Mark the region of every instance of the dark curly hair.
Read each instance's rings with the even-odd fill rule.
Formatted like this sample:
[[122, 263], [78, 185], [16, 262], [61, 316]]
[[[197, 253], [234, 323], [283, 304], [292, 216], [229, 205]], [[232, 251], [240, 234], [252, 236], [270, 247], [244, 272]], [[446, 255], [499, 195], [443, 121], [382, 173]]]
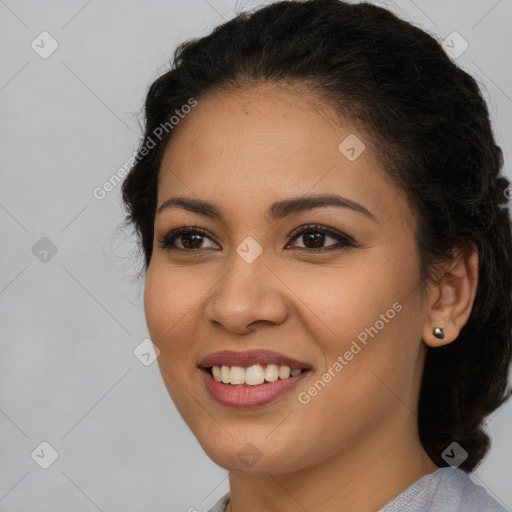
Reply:
[[173, 132], [169, 128], [149, 152], [148, 143], [155, 140], [155, 131], [193, 97], [199, 102], [210, 91], [245, 87], [267, 81], [290, 86], [305, 85], [342, 117], [365, 130], [389, 177], [407, 196], [419, 219], [415, 235], [420, 255], [423, 283], [432, 278], [436, 263], [452, 258], [454, 248], [471, 240], [479, 250], [479, 283], [471, 315], [455, 341], [438, 348], [428, 348], [419, 400], [418, 425], [421, 444], [437, 466], [448, 466], [440, 454], [455, 440], [469, 453], [459, 468], [470, 472], [481, 462], [491, 443], [484, 429], [484, 418], [509, 399], [508, 374], [512, 351], [512, 249], [511, 224], [508, 207], [509, 182], [501, 173], [504, 158], [494, 139], [487, 106], [474, 79], [448, 58], [439, 42], [430, 35], [383, 8], [367, 3], [349, 4], [339, 0], [310, 0], [306, 1], [280, 1], [251, 12], [243, 12], [200, 39], [186, 41], [176, 49], [171, 69], [150, 85], [145, 104], [145, 132], [134, 163], [122, 186], [122, 197], [128, 211], [125, 222], [134, 226], [144, 252], [146, 272], [152, 253], [157, 194], [157, 178], [164, 149]]

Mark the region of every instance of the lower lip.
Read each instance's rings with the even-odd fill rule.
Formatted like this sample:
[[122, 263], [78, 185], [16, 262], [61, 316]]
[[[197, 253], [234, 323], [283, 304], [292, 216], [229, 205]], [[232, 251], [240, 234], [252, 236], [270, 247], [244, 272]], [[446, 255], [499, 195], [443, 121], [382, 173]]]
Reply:
[[230, 407], [241, 408], [247, 408], [265, 405], [276, 400], [294, 388], [301, 380], [307, 376], [310, 370], [303, 370], [299, 375], [285, 379], [279, 379], [273, 382], [268, 382], [258, 385], [232, 385], [219, 382], [214, 379], [206, 369], [202, 368], [201, 372], [203, 376], [206, 387], [212, 398], [222, 405]]

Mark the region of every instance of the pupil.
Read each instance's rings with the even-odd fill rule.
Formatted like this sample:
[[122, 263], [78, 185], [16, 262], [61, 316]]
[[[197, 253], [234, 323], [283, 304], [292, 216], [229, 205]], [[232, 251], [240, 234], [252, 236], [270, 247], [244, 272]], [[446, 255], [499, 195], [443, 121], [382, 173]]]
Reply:
[[[182, 242], [184, 247], [187, 248], [191, 248], [195, 249], [200, 248], [200, 247], [202, 240], [202, 235], [197, 234], [193, 234], [189, 235], [185, 234], [186, 235], [182, 235]], [[194, 242], [192, 241], [191, 243], [192, 247], [187, 245], [190, 241], [195, 238], [196, 238], [196, 246], [194, 246]]]
[[[310, 234], [304, 235], [307, 239], [312, 240], [314, 245], [314, 248], [322, 247], [324, 235], [320, 233], [315, 233], [317, 234]], [[305, 243], [306, 247], [308, 247], [308, 243]]]

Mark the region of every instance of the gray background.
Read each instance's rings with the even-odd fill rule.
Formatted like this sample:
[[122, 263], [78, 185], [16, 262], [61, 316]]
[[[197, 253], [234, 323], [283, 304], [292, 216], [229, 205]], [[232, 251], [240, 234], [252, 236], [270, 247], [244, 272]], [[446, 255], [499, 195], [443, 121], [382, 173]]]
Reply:
[[[263, 2], [215, 0], [159, 1], [56, 1], [0, 0], [0, 38], [3, 56], [0, 71], [1, 166], [0, 225], [2, 230], [0, 285], [1, 330], [0, 393], [0, 511], [75, 512], [206, 510], [228, 490], [227, 472], [209, 460], [176, 411], [166, 391], [156, 363], [145, 366], [132, 352], [148, 335], [142, 308], [142, 283], [135, 280], [133, 237], [117, 228], [123, 217], [119, 199], [120, 185], [99, 201], [92, 194], [130, 158], [140, 138], [139, 113], [147, 86], [163, 71], [175, 45], [185, 38], [202, 36], [238, 11], [259, 6]], [[498, 141], [510, 162], [512, 143], [512, 76], [510, 64], [512, 0], [404, 0], [377, 3], [422, 26], [441, 40], [457, 30], [470, 46], [456, 61], [480, 80], [489, 103]], [[512, 509], [512, 402], [489, 417], [489, 428], [494, 442], [490, 454], [472, 478]], [[50, 33], [60, 46], [44, 60], [30, 46], [44, 30]], [[47, 470], [35, 463], [50, 456], [38, 447], [45, 440], [60, 454]]]

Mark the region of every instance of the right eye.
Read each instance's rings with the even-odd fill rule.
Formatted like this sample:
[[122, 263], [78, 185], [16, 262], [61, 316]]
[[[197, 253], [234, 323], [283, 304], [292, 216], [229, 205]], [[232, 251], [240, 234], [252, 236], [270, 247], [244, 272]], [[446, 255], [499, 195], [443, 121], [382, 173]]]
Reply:
[[[192, 252], [204, 249], [201, 245], [203, 237], [212, 240], [212, 238], [208, 236], [207, 232], [201, 229], [193, 227], [184, 226], [173, 230], [158, 239], [159, 246], [167, 250], [178, 250]], [[181, 238], [182, 247], [175, 246], [175, 241]]]

